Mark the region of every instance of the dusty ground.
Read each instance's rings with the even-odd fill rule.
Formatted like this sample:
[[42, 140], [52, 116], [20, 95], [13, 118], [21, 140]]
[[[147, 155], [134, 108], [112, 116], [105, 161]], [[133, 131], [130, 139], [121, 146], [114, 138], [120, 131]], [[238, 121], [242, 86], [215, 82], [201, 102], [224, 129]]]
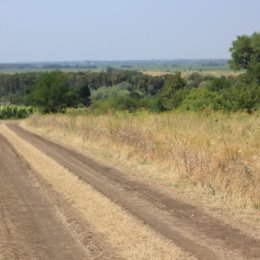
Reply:
[[[0, 192], [0, 259], [9, 260], [20, 259], [24, 260], [33, 259], [96, 259], [97, 256], [102, 259], [110, 259], [114, 256], [107, 250], [105, 245], [96, 243], [86, 243], [87, 246], [83, 246], [82, 242], [77, 234], [77, 229], [84, 228], [84, 238], [93, 237], [92, 231], [88, 227], [87, 223], [83, 223], [76, 214], [68, 213], [66, 202], [61, 199], [57, 201], [58, 197], [53, 194], [51, 201], [46, 195], [44, 189], [44, 183], [40, 182], [42, 186], [41, 190], [39, 181], [34, 178], [34, 174], [30, 168], [19, 156], [13, 149], [4, 137], [0, 134], [0, 183], [1, 187]], [[102, 247], [106, 252], [100, 253]], [[75, 228], [70, 228], [72, 223]]]
[[[115, 169], [101, 164], [67, 147], [62, 146], [27, 131], [15, 124], [11, 124], [7, 126], [21, 138], [40, 150], [70, 171], [85, 183], [89, 184], [96, 190], [120, 206], [152, 229], [178, 246], [189, 252], [199, 259], [260, 259], [260, 240], [252, 235], [235, 228], [217, 219], [200, 209], [171, 196], [165, 194], [146, 184], [129, 177]], [[105, 255], [111, 259], [115, 259], [116, 255], [112, 247], [93, 235], [92, 243], [82, 243], [81, 239], [75, 235], [72, 227], [66, 221], [66, 215], [63, 210], [64, 219], [55, 212], [55, 203], [44, 195], [31, 180], [29, 168], [10, 146], [3, 137], [0, 137], [0, 145], [1, 211], [0, 233], [1, 237], [0, 244], [0, 258], [7, 259], [41, 259], [39, 256], [46, 256], [42, 259], [90, 259], [96, 256], [100, 247], [105, 249], [98, 259]], [[78, 216], [78, 225], [84, 225]], [[67, 208], [61, 204], [60, 208]], [[49, 188], [47, 184], [45, 190]], [[89, 244], [93, 245], [88, 248]]]

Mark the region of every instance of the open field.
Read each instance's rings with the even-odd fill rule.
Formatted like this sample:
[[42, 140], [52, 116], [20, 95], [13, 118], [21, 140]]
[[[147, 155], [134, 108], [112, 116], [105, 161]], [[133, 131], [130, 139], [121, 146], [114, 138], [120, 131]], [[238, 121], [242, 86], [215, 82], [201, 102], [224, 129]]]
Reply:
[[[20, 175], [29, 186], [34, 183], [39, 191], [31, 193], [40, 193], [44, 200], [49, 200], [50, 205], [49, 210], [56, 210], [55, 214], [59, 224], [69, 233], [63, 235], [71, 238], [76, 246], [67, 251], [60, 252], [52, 242], [53, 251], [58, 255], [50, 256], [40, 250], [43, 259], [65, 259], [71, 254], [75, 255], [80, 254], [76, 259], [195, 259], [193, 255], [199, 259], [258, 259], [260, 255], [260, 235], [256, 232], [252, 233], [238, 229], [196, 207], [167, 194], [150, 185], [120, 171], [99, 162], [78, 152], [70, 147], [60, 145], [25, 130], [16, 124], [10, 123], [6, 125], [2, 125], [0, 129], [1, 133], [8, 141], [2, 137], [1, 142], [7, 151], [13, 149], [14, 156], [17, 156], [16, 162], [9, 153], [1, 154], [0, 159], [5, 158], [5, 165], [24, 162], [24, 168]], [[35, 231], [27, 229], [30, 227], [23, 224], [23, 220], [28, 221], [29, 216], [23, 214], [23, 218], [18, 218], [21, 224], [14, 222], [6, 227], [11, 233], [15, 230], [19, 231], [12, 238], [14, 243], [21, 240], [21, 236], [27, 231], [28, 235], [24, 242], [23, 251], [17, 251], [20, 259], [33, 259], [34, 254], [41, 248], [35, 246]], [[4, 236], [0, 243], [1, 249], [1, 256], [11, 259], [6, 251], [13, 253], [14, 248], [10, 247], [10, 238]], [[15, 207], [19, 216], [19, 206], [14, 198], [11, 208], [7, 197], [4, 201], [6, 212]], [[34, 218], [34, 225], [44, 226], [38, 212], [38, 219]], [[47, 235], [52, 236], [52, 232], [57, 232], [55, 222]], [[31, 207], [30, 215], [36, 213], [38, 208]], [[4, 180], [8, 179], [3, 170], [0, 175]], [[30, 194], [31, 187], [21, 189]], [[47, 243], [43, 240], [41, 244], [43, 248]], [[12, 193], [12, 186], [6, 185]], [[23, 231], [19, 230], [20, 225], [24, 226]], [[27, 196], [26, 202], [33, 198]], [[89, 228], [81, 229], [84, 224]], [[26, 176], [30, 171], [30, 179]], [[36, 200], [37, 205], [42, 203]], [[99, 247], [103, 249], [98, 252]]]
[[[225, 77], [232, 76], [237, 76], [241, 74], [243, 72], [236, 72], [231, 70], [225, 69], [227, 70], [216, 70], [212, 69], [214, 70], [201, 70], [203, 71], [195, 70], [180, 70], [181, 73], [184, 78], [187, 78], [194, 73], [198, 73], [202, 76], [212, 76], [216, 77], [227, 76]], [[154, 70], [141, 70], [142, 73], [145, 74], [152, 76], [155, 76], [172, 75], [176, 73], [176, 71], [155, 70]]]
[[143, 111], [136, 114], [122, 113], [97, 116], [91, 114], [79, 115], [68, 115], [36, 116], [27, 121], [27, 125], [40, 132], [87, 149], [93, 153], [97, 152], [111, 158], [118, 159], [124, 165], [138, 169], [141, 175], [165, 186], [177, 187], [186, 189], [188, 185], [195, 189], [207, 191], [213, 198], [221, 198], [222, 202], [235, 207], [253, 209], [259, 209], [260, 199], [260, 193], [258, 188], [260, 181], [259, 173], [260, 169], [260, 122], [259, 114], [250, 115], [241, 113], [233, 114], [202, 114], [177, 112], [161, 114], [150, 114]]

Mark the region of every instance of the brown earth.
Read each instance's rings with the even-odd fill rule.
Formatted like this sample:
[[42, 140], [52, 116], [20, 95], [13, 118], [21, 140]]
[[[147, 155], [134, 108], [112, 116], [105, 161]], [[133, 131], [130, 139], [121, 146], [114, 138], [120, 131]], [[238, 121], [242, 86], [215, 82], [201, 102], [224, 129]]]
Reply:
[[[260, 259], [260, 240], [255, 237], [229, 225], [219, 220], [200, 209], [161, 192], [145, 183], [140, 182], [113, 168], [105, 166], [98, 162], [79, 153], [71, 148], [55, 143], [35, 134], [28, 132], [16, 124], [8, 124], [9, 128], [22, 138], [42, 151], [75, 174], [82, 180], [89, 184], [95, 189], [121, 206], [130, 213], [161, 234], [172, 241], [176, 244], [200, 259]], [[63, 230], [63, 243], [68, 243], [72, 251], [81, 252], [69, 234], [65, 234]], [[1, 158], [15, 171], [20, 171], [14, 158], [9, 159], [1, 151]], [[34, 221], [34, 225], [39, 225], [40, 221], [44, 221], [44, 213], [41, 218], [38, 213], [39, 221], [36, 214]], [[25, 186], [22, 191], [30, 196], [32, 187]], [[17, 202], [22, 196], [14, 199], [12, 207], [16, 208]], [[5, 174], [1, 167], [0, 171], [5, 178], [9, 178], [12, 174]], [[25, 181], [20, 180], [12, 182], [12, 185], [18, 184]], [[52, 237], [47, 241], [59, 241], [57, 237]], [[59, 244], [55, 244], [54, 252], [59, 251]], [[57, 222], [57, 229], [62, 229], [61, 224]], [[28, 217], [34, 216], [34, 212], [29, 212]], [[0, 142], [2, 146], [6, 143], [1, 138]], [[12, 187], [9, 192], [13, 192], [17, 187]], [[32, 210], [37, 212], [38, 208], [33, 206]], [[56, 230], [56, 225], [54, 222], [51, 226]], [[81, 254], [75, 259], [82, 259]], [[16, 220], [22, 222], [23, 217]], [[8, 183], [5, 188], [11, 186]], [[40, 198], [39, 203], [35, 203], [40, 206]], [[54, 232], [56, 236], [58, 232]], [[2, 194], [7, 194], [7, 191]], [[68, 259], [64, 257], [62, 259]]]
[[0, 259], [9, 260], [20, 259], [18, 260], [45, 259], [57, 260], [60, 259], [67, 260], [92, 259], [118, 259], [103, 241], [94, 235], [87, 223], [80, 218], [77, 214], [73, 212], [69, 203], [65, 201], [48, 186], [26, 163], [16, 152], [2, 135], [0, 135]]

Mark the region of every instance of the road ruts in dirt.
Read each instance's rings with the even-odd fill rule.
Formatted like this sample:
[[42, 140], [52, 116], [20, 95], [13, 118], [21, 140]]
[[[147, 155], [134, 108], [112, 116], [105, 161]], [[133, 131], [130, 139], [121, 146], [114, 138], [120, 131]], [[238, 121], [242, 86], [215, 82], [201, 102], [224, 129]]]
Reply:
[[218, 220], [195, 207], [166, 195], [149, 187], [149, 186], [129, 178], [124, 174], [113, 168], [105, 166], [71, 149], [52, 142], [42, 137], [26, 131], [16, 124], [8, 124], [9, 128], [19, 136], [39, 149], [75, 174], [81, 179], [106, 196], [120, 205], [125, 209], [161, 234], [170, 239], [176, 244], [195, 255], [199, 259], [260, 259], [260, 241], [253, 237]]
[[[45, 260], [61, 260], [98, 259], [119, 259], [109, 252], [102, 252], [102, 244], [97, 246], [93, 244], [95, 240], [91, 241], [94, 235], [89, 231], [86, 223], [82, 224], [79, 217], [72, 214], [68, 204], [57, 198], [54, 193], [50, 194], [53, 201], [50, 201], [40, 190], [39, 183], [34, 181], [33, 176], [38, 174], [33, 172], [30, 168], [13, 149], [5, 138], [0, 133], [0, 260], [13, 260], [17, 259], [22, 260], [40, 259]], [[85, 248], [76, 234], [72, 232], [81, 232], [84, 239], [87, 239]], [[49, 185], [45, 185], [45, 192], [49, 193], [47, 189]], [[74, 231], [69, 225], [73, 225]], [[78, 230], [84, 227], [84, 231]], [[54, 204], [55, 200], [59, 205]], [[57, 211], [59, 206], [61, 210]], [[69, 223], [66, 223], [67, 219]]]

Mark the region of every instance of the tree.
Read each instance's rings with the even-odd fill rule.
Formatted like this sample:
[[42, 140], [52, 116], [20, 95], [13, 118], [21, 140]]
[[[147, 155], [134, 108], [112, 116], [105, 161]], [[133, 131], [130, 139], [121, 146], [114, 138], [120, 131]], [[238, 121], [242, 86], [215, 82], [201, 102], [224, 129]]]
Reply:
[[213, 91], [218, 91], [222, 89], [229, 88], [231, 85], [231, 83], [229, 79], [223, 76], [219, 77], [221, 78], [216, 78], [212, 79], [212, 80], [209, 85], [209, 89]]
[[246, 69], [248, 69], [250, 65], [253, 52], [251, 45], [251, 40], [250, 36], [244, 35], [240, 36], [238, 36], [236, 40], [232, 42], [232, 46], [230, 49], [231, 54], [232, 58], [229, 63], [230, 63], [231, 68], [235, 70]]
[[52, 72], [42, 73], [38, 80], [36, 82], [34, 86], [31, 90], [27, 97], [27, 102], [39, 108], [41, 112], [46, 113], [53, 113], [60, 112], [64, 111], [66, 107], [71, 105], [75, 103], [76, 96], [73, 92], [69, 87], [67, 76], [63, 73], [59, 71], [54, 71]]
[[80, 104], [81, 103], [85, 106], [89, 106], [90, 104], [90, 97], [91, 93], [89, 88], [88, 85], [89, 84], [85, 84], [78, 87], [77, 93]]
[[181, 77], [181, 73], [177, 73], [173, 76], [168, 76], [166, 79], [163, 87], [159, 94], [159, 100], [160, 106], [162, 110], [169, 110], [173, 108], [172, 106], [171, 97], [172, 99], [174, 95], [177, 90], [184, 88], [186, 83]]
[[232, 58], [230, 61], [230, 65], [232, 69], [237, 70], [243, 69], [247, 70], [248, 75], [250, 75], [254, 81], [255, 79], [257, 83], [260, 83], [260, 32], [255, 32], [250, 36], [246, 35], [238, 36], [236, 40], [232, 42], [232, 46], [230, 49], [231, 54]]

